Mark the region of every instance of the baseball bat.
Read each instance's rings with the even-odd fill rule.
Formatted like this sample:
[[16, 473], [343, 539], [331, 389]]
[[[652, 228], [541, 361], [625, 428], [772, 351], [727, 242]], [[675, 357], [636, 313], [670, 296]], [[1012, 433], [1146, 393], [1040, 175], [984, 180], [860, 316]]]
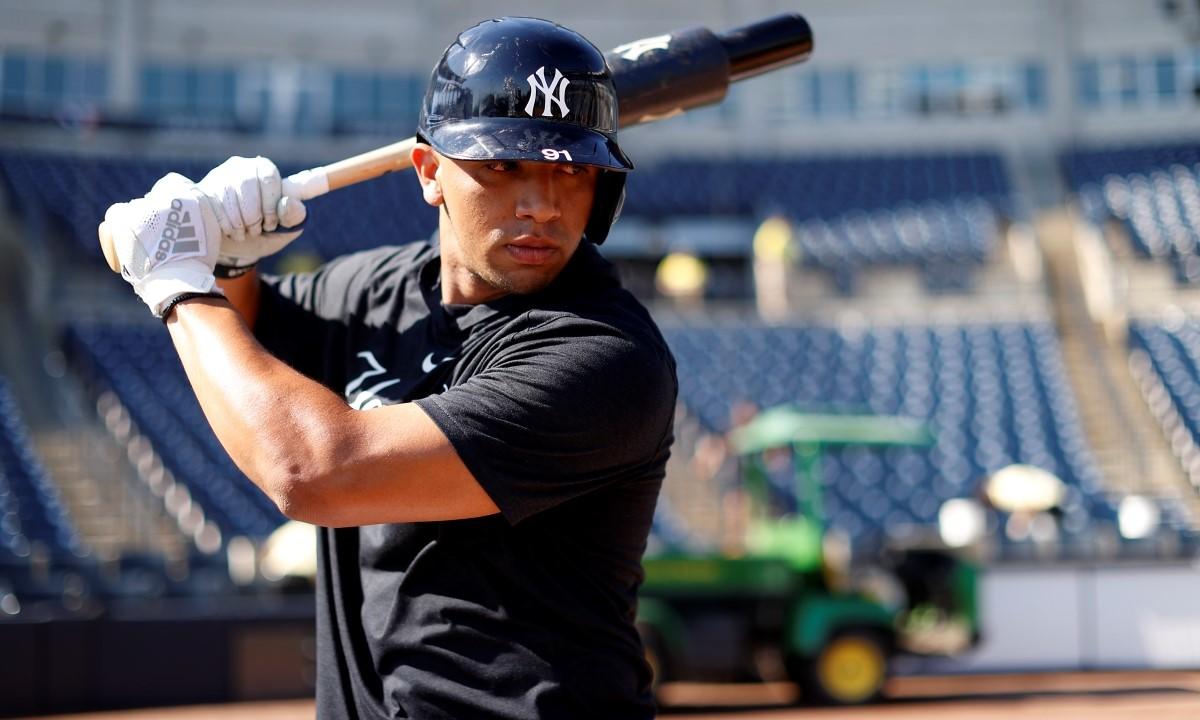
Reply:
[[[808, 59], [813, 49], [813, 35], [807, 21], [799, 14], [781, 14], [719, 34], [704, 28], [690, 28], [626, 43], [605, 54], [617, 93], [621, 128], [667, 118], [695, 108], [718, 103], [725, 97], [729, 84]], [[327, 165], [298, 172], [284, 179], [284, 193], [307, 201], [328, 192], [411, 167], [410, 152], [417, 139], [409, 138]], [[115, 273], [121, 270], [108, 229], [102, 221], [97, 231], [107, 264]]]

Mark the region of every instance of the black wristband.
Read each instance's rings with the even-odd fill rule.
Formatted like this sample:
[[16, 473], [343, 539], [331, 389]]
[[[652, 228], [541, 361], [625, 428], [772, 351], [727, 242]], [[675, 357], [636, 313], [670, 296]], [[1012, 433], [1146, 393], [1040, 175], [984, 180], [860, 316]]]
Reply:
[[235, 266], [220, 264], [216, 264], [214, 268], [214, 276], [221, 279], [230, 279], [239, 277], [253, 270], [257, 265], [257, 260], [249, 265]]
[[177, 305], [185, 301], [201, 297], [224, 298], [223, 294], [216, 292], [209, 292], [205, 293], [197, 292], [185, 292], [173, 298], [164, 305], [160, 317], [165, 325], [171, 313]]

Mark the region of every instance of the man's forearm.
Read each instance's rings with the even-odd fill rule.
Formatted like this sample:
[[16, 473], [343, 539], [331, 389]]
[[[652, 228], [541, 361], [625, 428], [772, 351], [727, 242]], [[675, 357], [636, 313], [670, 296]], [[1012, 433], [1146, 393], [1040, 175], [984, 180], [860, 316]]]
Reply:
[[313, 490], [304, 486], [323, 474], [341, 452], [338, 444], [346, 441], [339, 429], [350, 425], [338, 419], [353, 412], [339, 397], [268, 353], [254, 338], [242, 316], [228, 302], [218, 299], [195, 299], [178, 305], [166, 323], [180, 358], [205, 415], [221, 443], [239, 468], [287, 514], [297, 499]]

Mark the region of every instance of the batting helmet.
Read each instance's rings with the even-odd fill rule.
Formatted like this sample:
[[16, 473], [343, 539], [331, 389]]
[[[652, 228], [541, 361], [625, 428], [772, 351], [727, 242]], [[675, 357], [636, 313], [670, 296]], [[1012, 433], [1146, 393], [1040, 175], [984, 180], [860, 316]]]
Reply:
[[417, 137], [447, 157], [463, 160], [522, 160], [573, 163], [601, 167], [591, 215], [584, 236], [596, 245], [602, 243], [619, 213], [624, 194], [625, 173], [634, 167], [617, 144], [618, 109], [615, 89], [603, 54], [581, 34], [542, 19], [505, 17], [481, 23], [461, 33], [435, 67], [424, 99], [418, 125]]

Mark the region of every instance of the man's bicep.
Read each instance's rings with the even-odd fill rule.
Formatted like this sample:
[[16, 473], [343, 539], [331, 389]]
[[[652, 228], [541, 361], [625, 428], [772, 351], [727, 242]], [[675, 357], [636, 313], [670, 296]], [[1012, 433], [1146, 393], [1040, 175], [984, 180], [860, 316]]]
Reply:
[[314, 523], [328, 526], [354, 526], [385, 523], [468, 519], [497, 513], [499, 509], [471, 473], [444, 432], [421, 408], [411, 402], [356, 412], [353, 417], [354, 427], [349, 428], [344, 470], [323, 489], [320, 505], [326, 506]]

